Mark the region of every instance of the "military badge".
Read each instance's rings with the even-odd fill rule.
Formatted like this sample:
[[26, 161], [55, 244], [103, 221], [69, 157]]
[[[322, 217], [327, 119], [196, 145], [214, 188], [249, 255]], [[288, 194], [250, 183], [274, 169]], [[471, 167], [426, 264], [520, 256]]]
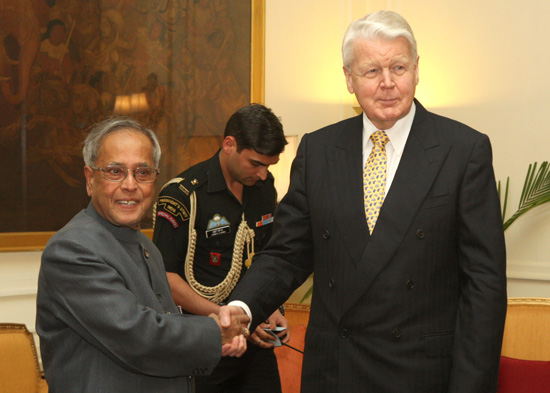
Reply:
[[261, 220], [256, 222], [256, 227], [261, 227], [265, 225], [271, 224], [273, 221], [273, 214], [271, 213], [264, 215], [261, 218]]
[[209, 260], [210, 265], [219, 266], [221, 265], [221, 254], [219, 253], [210, 252], [210, 262]]
[[189, 220], [189, 212], [186, 206], [176, 199], [168, 196], [163, 196], [159, 198], [157, 206], [157, 216], [165, 219], [169, 221], [174, 228], [177, 228], [181, 225], [179, 224]]
[[219, 214], [215, 214], [212, 219], [209, 220], [207, 227], [206, 234], [206, 238], [210, 238], [231, 232], [230, 223], [227, 219]]

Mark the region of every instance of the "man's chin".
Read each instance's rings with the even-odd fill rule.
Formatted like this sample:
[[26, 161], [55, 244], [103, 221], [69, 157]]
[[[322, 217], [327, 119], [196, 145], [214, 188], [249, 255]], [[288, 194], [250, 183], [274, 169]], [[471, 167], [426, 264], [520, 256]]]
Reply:
[[128, 228], [134, 230], [139, 230], [141, 225], [141, 222], [143, 218], [143, 215], [138, 216], [134, 215], [128, 215], [124, 216], [119, 216], [117, 219], [117, 223], [113, 223], [116, 225], [122, 227]]
[[135, 231], [140, 230], [141, 226], [141, 224], [140, 222], [130, 221], [131, 222], [121, 223], [121, 225], [119, 226], [130, 229]]
[[385, 110], [385, 111], [378, 113], [375, 120], [369, 118], [373, 124], [380, 129], [386, 130], [394, 126], [397, 121], [406, 116], [407, 113], [403, 113], [398, 110]]

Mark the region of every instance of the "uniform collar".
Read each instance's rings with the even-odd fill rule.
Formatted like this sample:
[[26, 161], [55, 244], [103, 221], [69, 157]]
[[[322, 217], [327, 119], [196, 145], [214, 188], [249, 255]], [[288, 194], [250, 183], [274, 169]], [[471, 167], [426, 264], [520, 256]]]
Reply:
[[221, 149], [219, 149], [213, 157], [209, 159], [207, 174], [208, 178], [208, 192], [217, 192], [225, 190], [229, 190], [228, 189], [222, 170], [219, 156]]

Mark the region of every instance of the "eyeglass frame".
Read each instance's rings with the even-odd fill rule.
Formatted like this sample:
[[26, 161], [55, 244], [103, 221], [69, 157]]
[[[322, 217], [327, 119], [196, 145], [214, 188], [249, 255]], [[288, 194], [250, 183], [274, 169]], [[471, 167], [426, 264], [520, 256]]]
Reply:
[[[157, 178], [161, 171], [157, 168], [153, 168], [146, 166], [137, 167], [134, 169], [127, 168], [126, 166], [120, 165], [109, 165], [106, 167], [96, 167], [90, 166], [91, 169], [95, 171], [103, 171], [103, 178], [108, 181], [115, 182], [123, 182], [127, 177], [129, 172], [131, 172], [135, 180], [139, 183], [148, 184], [155, 183]], [[152, 169], [155, 174], [155, 178], [151, 181], [141, 181], [136, 178], [135, 172], [140, 169]], [[123, 178], [119, 180], [110, 179], [106, 177], [106, 171], [110, 168], [120, 168], [124, 174]], [[126, 169], [126, 171], [123, 170]]]

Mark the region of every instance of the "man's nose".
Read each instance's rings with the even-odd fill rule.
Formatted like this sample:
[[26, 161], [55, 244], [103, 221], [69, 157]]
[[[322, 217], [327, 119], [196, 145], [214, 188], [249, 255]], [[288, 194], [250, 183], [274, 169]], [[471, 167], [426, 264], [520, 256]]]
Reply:
[[131, 190], [135, 190], [137, 187], [137, 183], [138, 183], [135, 178], [135, 174], [136, 173], [131, 170], [129, 170], [127, 175], [125, 178], [122, 182], [122, 187], [125, 189]]
[[267, 179], [268, 167], [264, 166], [262, 166], [259, 168], [258, 175], [262, 181], [266, 180]]
[[391, 87], [394, 85], [393, 76], [390, 70], [385, 68], [381, 70], [383, 71], [382, 72], [381, 83], [386, 87]]

